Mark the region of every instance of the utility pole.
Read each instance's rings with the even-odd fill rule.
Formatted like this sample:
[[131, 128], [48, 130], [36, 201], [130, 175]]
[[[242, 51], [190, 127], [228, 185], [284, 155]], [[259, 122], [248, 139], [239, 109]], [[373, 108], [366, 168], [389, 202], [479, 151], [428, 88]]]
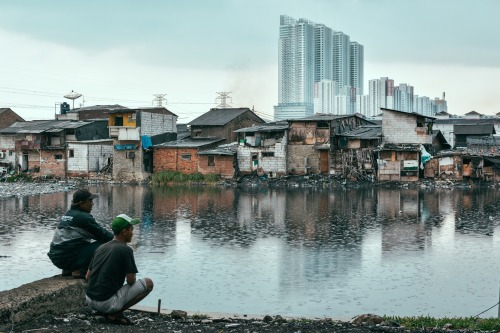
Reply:
[[155, 99], [153, 99], [153, 106], [156, 101], [156, 106], [158, 107], [162, 107], [163, 100], [165, 100], [165, 104], [167, 102], [166, 98], [163, 98], [168, 94], [153, 94], [154, 97], [155, 95]]

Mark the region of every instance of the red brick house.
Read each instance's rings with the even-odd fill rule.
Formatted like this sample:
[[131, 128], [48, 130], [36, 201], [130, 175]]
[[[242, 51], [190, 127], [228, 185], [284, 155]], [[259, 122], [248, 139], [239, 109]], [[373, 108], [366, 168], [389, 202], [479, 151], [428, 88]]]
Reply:
[[[155, 173], [163, 171], [177, 171], [186, 174], [192, 174], [200, 172], [199, 167], [200, 159], [199, 152], [203, 150], [209, 150], [215, 148], [224, 141], [224, 139], [218, 138], [213, 138], [197, 139], [187, 138], [187, 139], [164, 143], [153, 146], [153, 172]], [[208, 162], [208, 155], [204, 155], [202, 160]]]
[[220, 175], [221, 178], [230, 179], [234, 177], [235, 173], [235, 166], [237, 166], [237, 154], [238, 144], [234, 142], [229, 144], [223, 145], [213, 149], [201, 151], [198, 154], [198, 170], [202, 175], [213, 174]]

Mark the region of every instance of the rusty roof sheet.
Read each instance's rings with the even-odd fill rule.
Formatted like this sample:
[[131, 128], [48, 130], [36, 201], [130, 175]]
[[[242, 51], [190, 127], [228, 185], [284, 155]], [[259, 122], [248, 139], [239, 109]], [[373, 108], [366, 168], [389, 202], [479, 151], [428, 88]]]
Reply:
[[167, 142], [153, 146], [153, 148], [199, 148], [219, 142], [226, 140], [222, 138], [206, 138], [198, 139], [188, 138], [186, 139], [180, 140]]
[[272, 123], [269, 123], [261, 124], [236, 130], [233, 132], [242, 133], [265, 132], [268, 132], [281, 131], [285, 130], [289, 128], [288, 122], [276, 122]]
[[457, 135], [487, 135], [496, 134], [494, 126], [494, 124], [490, 123], [487, 123], [483, 124], [466, 124], [454, 125], [454, 134]]
[[201, 151], [197, 154], [202, 155], [222, 155], [233, 156], [237, 153], [237, 149], [238, 145], [236, 141], [232, 143], [218, 146], [218, 147], [213, 149]]
[[[33, 121], [19, 122], [15, 123], [9, 127], [0, 130], [0, 134], [34, 134], [55, 132], [59, 132], [65, 129], [73, 129], [81, 127], [90, 124], [94, 121], [79, 121], [57, 120], [35, 120]], [[106, 120], [100, 120], [103, 121], [108, 121]]]
[[378, 125], [364, 125], [356, 128], [350, 131], [339, 134], [338, 136], [343, 137], [353, 138], [360, 139], [380, 139], [382, 136], [382, 126]]

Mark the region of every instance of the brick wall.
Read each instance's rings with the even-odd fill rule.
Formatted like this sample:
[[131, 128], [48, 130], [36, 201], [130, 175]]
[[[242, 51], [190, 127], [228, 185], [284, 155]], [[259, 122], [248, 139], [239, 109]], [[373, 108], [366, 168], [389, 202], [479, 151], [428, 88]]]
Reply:
[[[238, 146], [237, 152], [238, 160], [238, 166], [241, 173], [250, 173], [258, 168], [254, 165], [252, 155], [257, 155], [258, 167], [259, 171], [263, 171], [265, 173], [271, 173], [275, 175], [284, 175], [287, 171], [287, 141], [285, 136], [280, 143], [276, 143], [272, 146], [263, 148], [264, 147]], [[262, 155], [267, 152], [273, 152], [275, 156], [264, 156]]]
[[[227, 156], [229, 155], [199, 155], [198, 169], [200, 173], [204, 175], [211, 174], [217, 174], [224, 178], [228, 179], [233, 178], [234, 174], [234, 155]], [[214, 156], [214, 166], [209, 166], [208, 164], [209, 156]]]
[[66, 157], [65, 150], [41, 150], [40, 153], [40, 176], [49, 176], [59, 178], [66, 178]]
[[24, 120], [23, 118], [18, 115], [13, 111], [9, 109], [8, 110], [4, 110], [0, 115], [0, 129], [1, 129], [9, 127], [16, 122], [23, 122]]
[[[120, 181], [141, 181], [145, 179], [148, 175], [143, 172], [142, 164], [143, 162], [142, 150], [140, 148], [135, 150], [113, 150], [113, 179]], [[135, 158], [129, 158], [129, 154], [133, 152], [135, 154]], [[120, 141], [120, 144], [127, 144], [128, 142]]]
[[152, 136], [165, 133], [176, 133], [176, 117], [172, 115], [168, 115], [156, 113], [143, 112], [141, 114], [141, 120], [140, 124], [141, 130], [141, 135]]
[[[154, 149], [153, 158], [153, 172], [158, 172], [167, 170], [172, 171], [178, 171], [187, 174], [192, 174], [198, 172], [198, 158], [199, 160], [198, 151], [196, 148], [160, 148], [158, 149]], [[187, 159], [187, 155], [190, 155], [189, 159]], [[186, 157], [182, 158], [183, 154]]]
[[432, 135], [427, 134], [427, 128], [423, 127], [417, 127], [417, 116], [412, 114], [406, 114], [402, 112], [396, 112], [383, 110], [382, 129], [384, 142], [394, 144], [432, 144]]
[[306, 174], [306, 165], [308, 168], [308, 173], [316, 174], [320, 172], [320, 151], [315, 149], [314, 149], [312, 145], [289, 145], [287, 153], [287, 172], [294, 174]]

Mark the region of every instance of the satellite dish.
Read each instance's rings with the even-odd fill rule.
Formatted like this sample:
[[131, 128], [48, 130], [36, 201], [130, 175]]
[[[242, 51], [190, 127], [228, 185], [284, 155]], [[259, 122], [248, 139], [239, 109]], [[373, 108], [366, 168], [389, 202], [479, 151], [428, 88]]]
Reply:
[[64, 95], [64, 98], [71, 99], [73, 102], [73, 110], [74, 108], [74, 100], [79, 98], [83, 95], [82, 94], [75, 92], [72, 90], [70, 94]]

